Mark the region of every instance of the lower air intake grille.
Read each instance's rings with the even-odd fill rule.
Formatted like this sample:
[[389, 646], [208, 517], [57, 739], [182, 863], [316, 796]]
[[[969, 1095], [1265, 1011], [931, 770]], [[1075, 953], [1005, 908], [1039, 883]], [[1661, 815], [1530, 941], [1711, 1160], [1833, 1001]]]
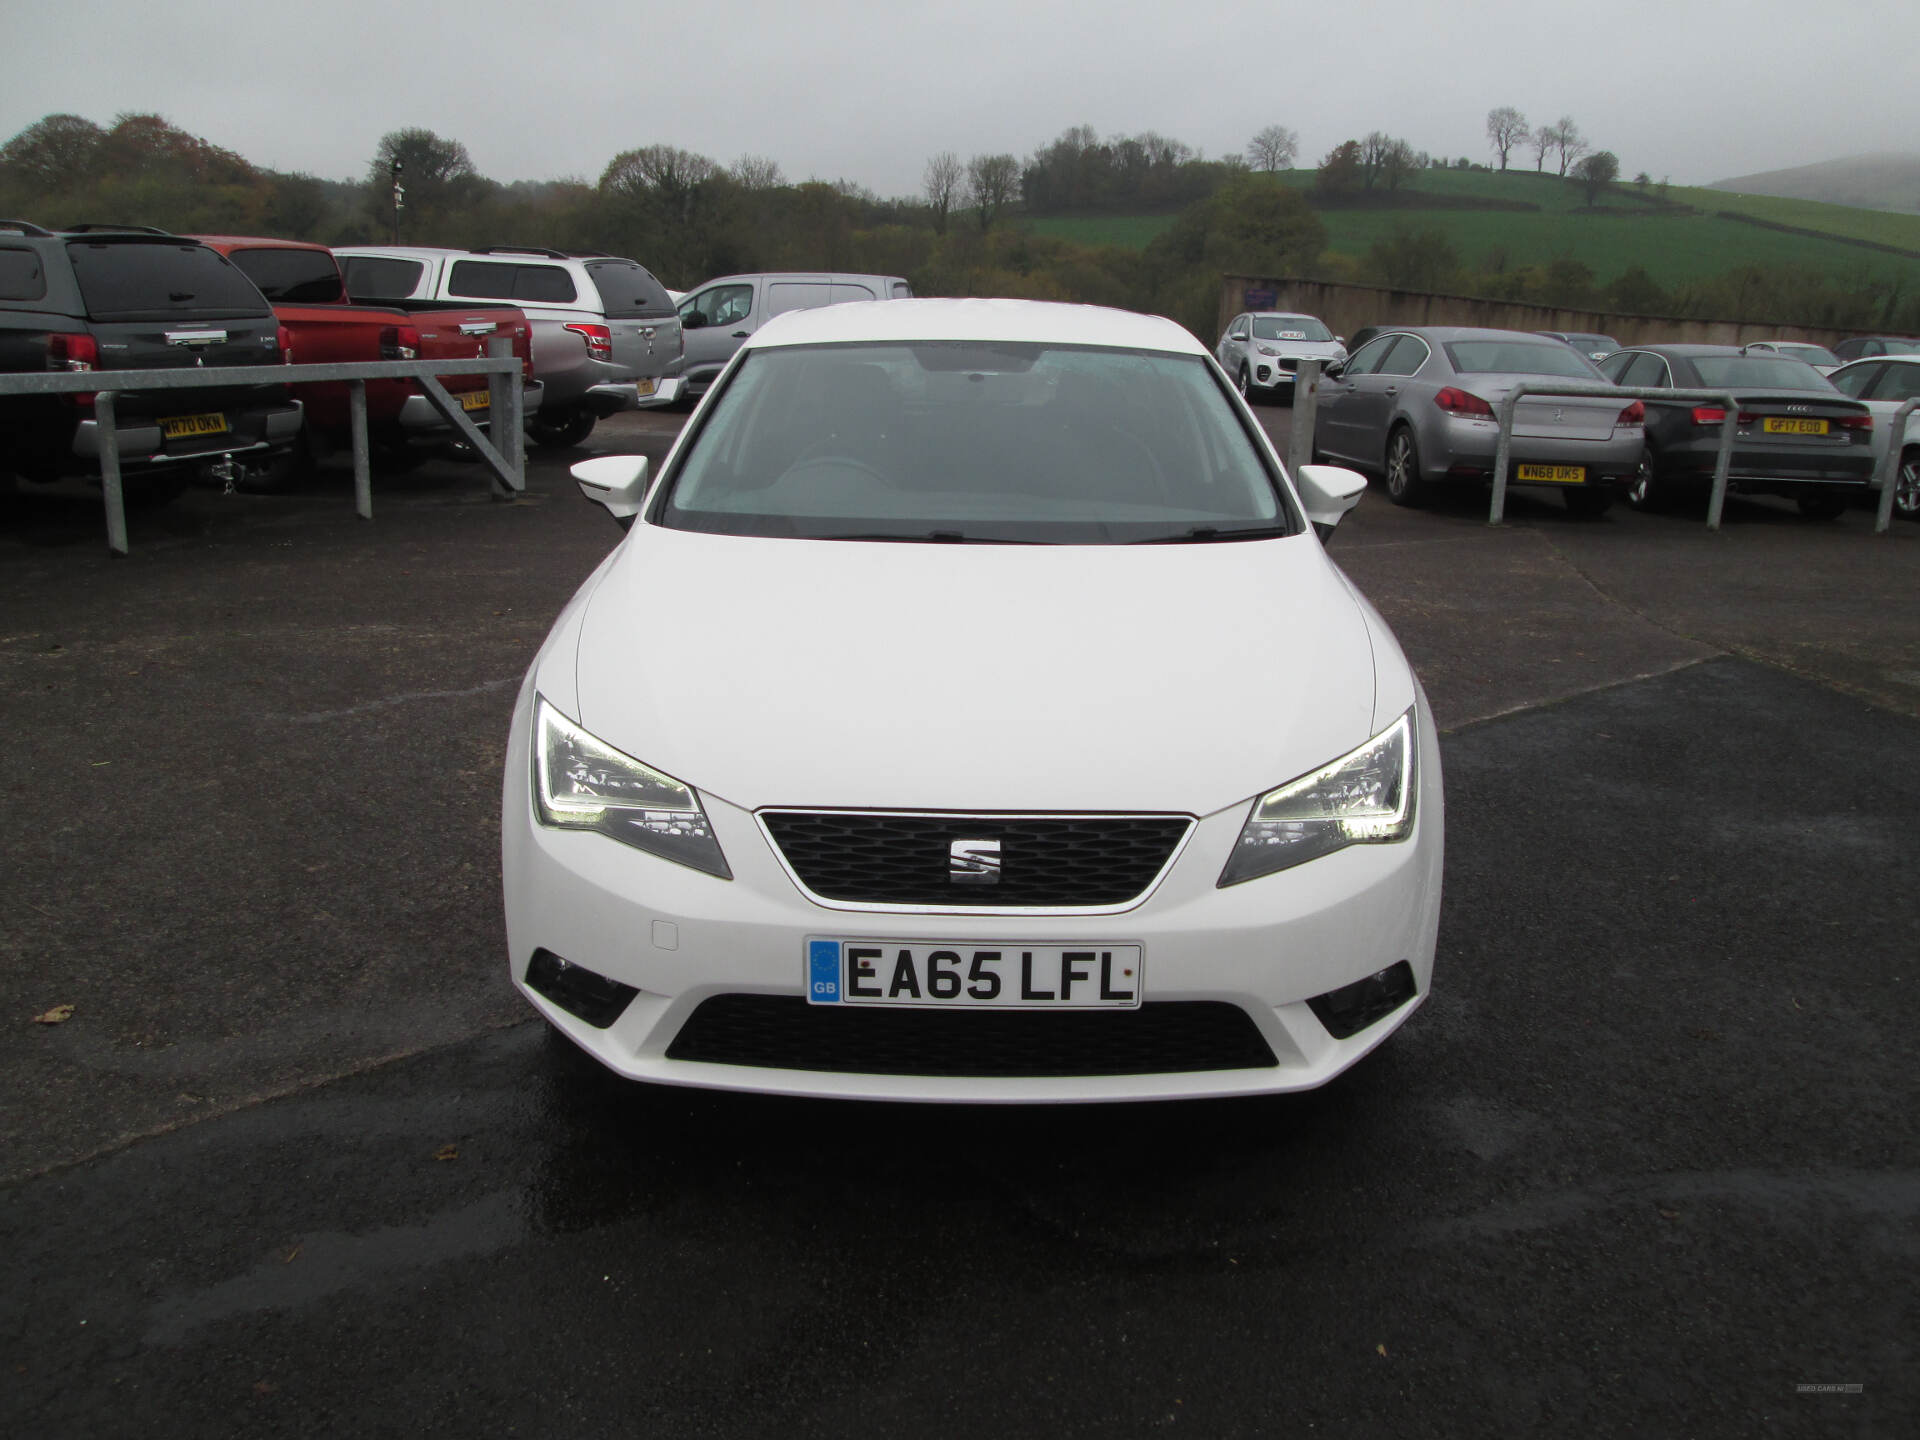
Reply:
[[[859, 904], [929, 906], [943, 909], [1118, 906], [1147, 891], [1192, 824], [1181, 816], [1067, 816], [1038, 818], [979, 815], [767, 810], [761, 816], [782, 854], [807, 889], [822, 899]], [[996, 841], [1001, 862], [992, 884], [955, 883], [952, 860], [954, 841]]]
[[712, 997], [701, 1003], [668, 1048], [668, 1059], [736, 1065], [857, 1074], [989, 1078], [1167, 1074], [1276, 1066], [1276, 1058], [1249, 1015], [1237, 1005], [1220, 1002], [1150, 1002], [1135, 1010], [1091, 1011], [942, 1010], [811, 1005], [802, 997], [732, 994]]

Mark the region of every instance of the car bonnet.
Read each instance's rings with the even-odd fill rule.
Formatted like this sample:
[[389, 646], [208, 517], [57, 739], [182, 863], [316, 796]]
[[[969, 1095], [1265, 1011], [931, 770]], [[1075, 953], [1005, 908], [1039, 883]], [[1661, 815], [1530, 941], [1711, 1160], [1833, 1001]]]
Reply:
[[580, 722], [617, 748], [735, 805], [1212, 812], [1313, 769], [1367, 739], [1374, 712], [1374, 656], [1361, 610], [1311, 535], [1266, 541], [1150, 546], [1024, 546], [808, 541], [710, 535], [637, 526], [589, 600], [576, 654], [554, 654], [547, 663], [574, 664]]

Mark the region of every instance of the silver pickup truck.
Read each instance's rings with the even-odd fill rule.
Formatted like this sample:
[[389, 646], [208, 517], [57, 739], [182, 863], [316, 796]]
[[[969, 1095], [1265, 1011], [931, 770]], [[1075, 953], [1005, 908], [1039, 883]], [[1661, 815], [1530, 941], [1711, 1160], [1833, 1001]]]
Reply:
[[600, 255], [571, 255], [554, 250], [499, 247], [477, 250], [412, 247], [365, 246], [334, 249], [354, 301], [493, 300], [519, 306], [532, 324], [534, 377], [545, 386], [542, 407], [525, 422], [528, 435], [545, 446], [572, 446], [583, 442], [599, 419], [626, 409], [670, 404], [680, 397], [684, 381], [664, 374], [682, 352], [681, 322], [671, 298], [653, 275], [631, 259]]

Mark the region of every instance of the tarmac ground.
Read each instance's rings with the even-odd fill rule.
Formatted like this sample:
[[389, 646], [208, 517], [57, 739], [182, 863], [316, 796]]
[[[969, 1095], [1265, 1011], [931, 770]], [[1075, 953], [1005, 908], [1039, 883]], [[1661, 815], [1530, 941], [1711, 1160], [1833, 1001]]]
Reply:
[[[78, 484], [0, 498], [0, 648], [9, 742], [0, 752], [7, 864], [0, 873], [0, 1433], [25, 1436], [525, 1434], [935, 1436], [1386, 1434], [1909, 1435], [1920, 1429], [1919, 913], [1911, 864], [1920, 812], [1920, 526], [1875, 537], [1867, 510], [1815, 524], [1780, 502], [1734, 500], [1718, 535], [1693, 515], [1567, 516], [1556, 498], [1518, 490], [1497, 529], [1476, 492], [1408, 512], [1369, 492], [1329, 549], [1388, 619], [1427, 686], [1443, 731], [1450, 840], [1440, 950], [1430, 1000], [1382, 1050], [1320, 1092], [1257, 1102], [1019, 1110], [831, 1104], [625, 1086], [549, 1040], [506, 982], [497, 861], [499, 774], [513, 690], [553, 616], [620, 533], [573, 489], [564, 465], [591, 452], [666, 453], [678, 415], [608, 421], [576, 452], [535, 452], [524, 497], [493, 500], [482, 468], [447, 460], [376, 480], [374, 521], [358, 521], [341, 467], [286, 495], [190, 494], [131, 520], [132, 555], [107, 559], [97, 496]], [[1259, 412], [1283, 442], [1288, 411]]]

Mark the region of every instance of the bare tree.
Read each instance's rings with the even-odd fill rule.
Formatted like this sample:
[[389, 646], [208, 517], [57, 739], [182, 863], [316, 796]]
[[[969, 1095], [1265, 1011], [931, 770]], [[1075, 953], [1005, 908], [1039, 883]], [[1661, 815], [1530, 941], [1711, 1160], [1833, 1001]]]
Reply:
[[1518, 144], [1524, 143], [1530, 136], [1527, 118], [1514, 107], [1502, 106], [1489, 111], [1486, 120], [1486, 134], [1498, 157], [1501, 172], [1508, 170], [1510, 151]]
[[1556, 135], [1555, 127], [1548, 125], [1542, 125], [1535, 130], [1529, 138], [1529, 142], [1536, 152], [1536, 170], [1542, 172], [1546, 153], [1554, 147]]
[[1613, 152], [1603, 150], [1586, 156], [1574, 168], [1574, 177], [1585, 187], [1588, 205], [1594, 205], [1603, 190], [1617, 179], [1619, 174], [1619, 162]]
[[977, 214], [983, 232], [989, 229], [995, 217], [1011, 200], [1018, 184], [1019, 168], [1017, 160], [1011, 154], [983, 155], [972, 157], [967, 166], [967, 200]]
[[944, 234], [949, 213], [959, 196], [964, 168], [955, 153], [943, 150], [927, 160], [923, 181], [924, 191], [933, 216], [936, 233]]
[[749, 191], [776, 189], [785, 184], [785, 177], [777, 161], [769, 157], [747, 154], [743, 154], [730, 168], [730, 172], [735, 181]]
[[1364, 189], [1371, 190], [1377, 180], [1384, 180], [1389, 189], [1394, 189], [1409, 176], [1413, 167], [1414, 153], [1409, 143], [1375, 130], [1360, 140], [1358, 157], [1361, 183]]
[[1558, 153], [1559, 175], [1566, 177], [1572, 164], [1580, 159], [1590, 148], [1571, 116], [1562, 116], [1553, 127], [1553, 144]]
[[1396, 190], [1400, 184], [1409, 180], [1416, 169], [1422, 167], [1410, 144], [1403, 139], [1392, 139], [1382, 150], [1379, 161], [1380, 176], [1390, 191]]
[[1248, 162], [1255, 170], [1274, 171], [1291, 168], [1300, 148], [1297, 132], [1277, 124], [1267, 126], [1258, 132], [1248, 144], [1246, 152]]

